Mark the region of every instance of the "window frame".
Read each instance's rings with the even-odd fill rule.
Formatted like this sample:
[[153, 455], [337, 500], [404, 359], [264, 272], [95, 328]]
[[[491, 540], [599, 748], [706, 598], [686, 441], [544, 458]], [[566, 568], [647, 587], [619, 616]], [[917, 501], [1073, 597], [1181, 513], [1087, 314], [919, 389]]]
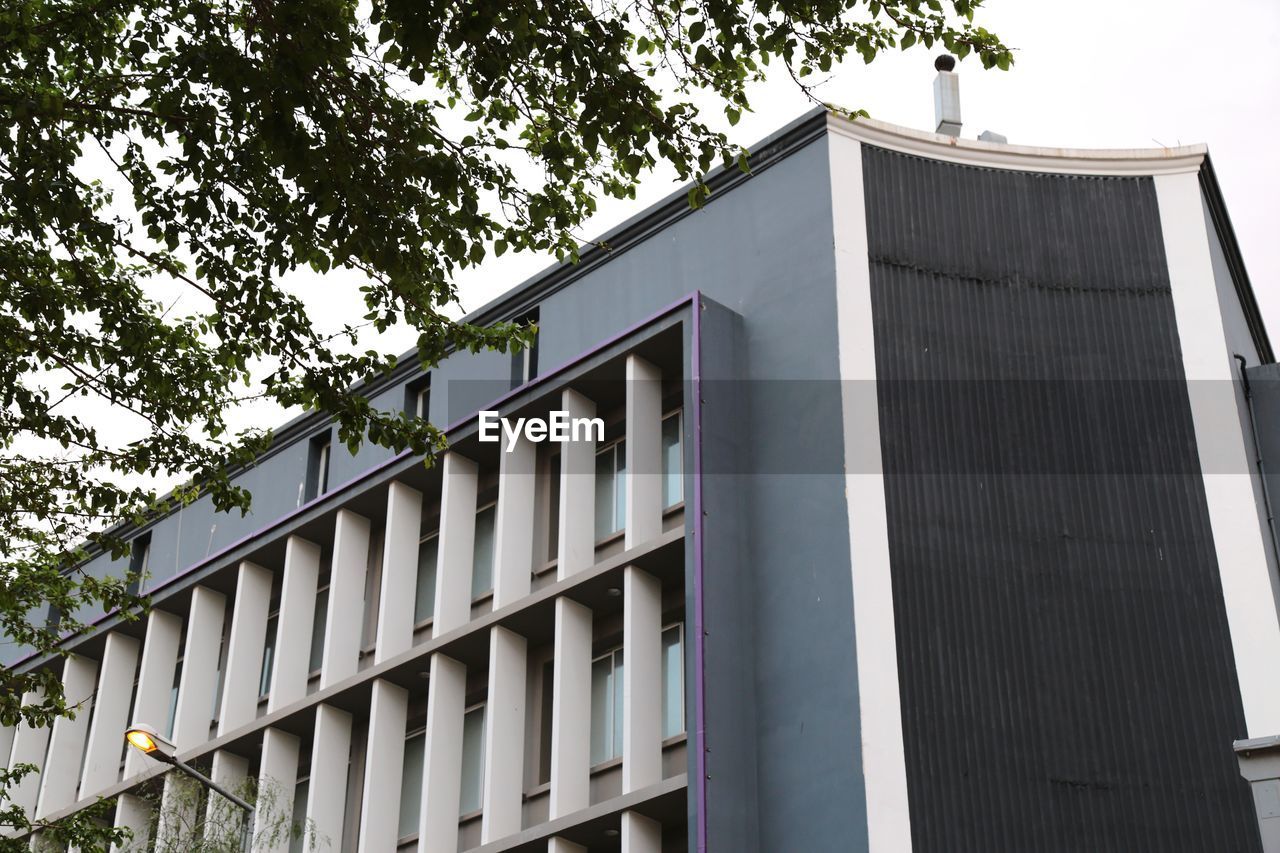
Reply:
[[333, 431], [330, 427], [311, 436], [309, 440], [306, 475], [303, 492], [303, 504], [316, 500], [328, 492], [333, 440]]
[[[460, 823], [473, 819], [483, 814], [483, 799], [484, 801], [486, 744], [485, 731], [487, 724], [487, 698], [465, 705], [463, 713], [463, 731], [461, 747], [462, 757], [459, 768], [459, 812], [458, 819]], [[485, 715], [482, 719], [478, 742], [479, 754], [478, 758], [479, 776], [479, 804], [476, 808], [469, 810], [464, 810], [462, 781], [461, 777], [466, 765], [466, 717], [478, 711]]]
[[680, 653], [678, 658], [680, 665], [679, 677], [676, 681], [680, 690], [680, 731], [670, 735], [665, 734], [665, 713], [667, 705], [665, 691], [669, 682], [665, 668], [667, 658], [665, 653], [660, 663], [660, 676], [664, 693], [662, 699], [663, 711], [660, 723], [664, 733], [662, 740], [664, 745], [687, 737], [688, 729], [687, 686], [685, 682], [686, 672], [686, 630], [685, 619], [681, 619], [663, 623], [659, 633], [661, 649], [662, 639], [669, 630], [678, 628]]
[[[397, 809], [397, 833], [400, 828], [400, 810], [403, 806], [405, 793], [404, 778], [405, 759], [408, 755], [408, 744], [410, 740], [421, 737], [423, 745], [423, 758], [421, 762], [425, 763], [425, 743], [426, 727], [424, 722], [422, 725], [412, 727], [407, 729], [403, 740], [404, 746], [402, 756], [402, 761], [400, 802]], [[397, 848], [416, 839], [418, 835], [418, 826], [421, 820], [422, 791], [420, 781], [417, 802], [417, 813], [412, 830], [409, 834], [397, 837]]]
[[678, 509], [684, 506], [686, 500], [685, 491], [685, 442], [684, 429], [683, 404], [664, 412], [660, 419], [660, 449], [661, 447], [662, 426], [672, 417], [677, 418], [678, 456], [680, 463], [680, 472], [677, 480], [679, 484], [679, 499], [671, 503], [666, 503], [666, 494], [668, 482], [668, 473], [664, 463], [662, 473], [662, 488], [663, 505], [662, 510], [664, 514]]
[[[331, 577], [327, 577], [317, 587], [315, 599], [316, 605], [313, 610], [312, 636], [309, 646], [308, 667], [307, 680], [309, 681], [320, 676], [323, 669], [323, 658], [324, 640], [328, 630], [328, 595], [330, 591], [332, 581]], [[319, 631], [320, 641], [320, 661], [313, 669], [310, 665], [316, 641], [317, 628], [323, 628]], [[325, 605], [323, 609], [318, 606], [322, 593], [325, 597]], [[320, 621], [323, 616], [323, 626]]]
[[[599, 498], [600, 478], [596, 475], [595, 480], [596, 493], [593, 503], [593, 537], [597, 548], [625, 534], [626, 522], [626, 485], [625, 432], [624, 434], [602, 443], [597, 447], [593, 461], [597, 460], [603, 454], [612, 452], [613, 456], [612, 482], [613, 486], [613, 521], [617, 526], [611, 530], [603, 533], [599, 530]], [[622, 478], [619, 477], [619, 457], [621, 457]], [[598, 461], [594, 470], [598, 472]]]
[[[590, 772], [594, 773], [622, 760], [622, 748], [621, 737], [625, 710], [621, 702], [623, 687], [619, 680], [619, 657], [625, 669], [625, 651], [622, 643], [616, 643], [600, 653], [592, 657], [591, 664], [593, 683], [589, 685], [589, 693], [594, 699], [594, 672], [596, 663], [605, 659], [610, 659], [610, 683], [609, 697], [612, 713], [609, 720], [610, 726], [610, 756], [599, 761], [594, 761], [594, 756], [590, 755], [594, 739], [594, 730], [588, 732], [588, 745]], [[593, 730], [595, 719], [595, 709], [593, 701], [590, 708], [591, 726]]]
[[274, 603], [269, 611], [266, 622], [266, 631], [264, 639], [262, 664], [260, 668], [258, 702], [268, 699], [271, 691], [271, 682], [276, 661], [276, 652], [280, 608], [278, 603]]
[[496, 556], [497, 532], [496, 527], [497, 501], [496, 497], [480, 505], [476, 509], [476, 530], [478, 530], [478, 523], [479, 517], [482, 513], [492, 510], [493, 514], [493, 534], [491, 538], [489, 569], [489, 584], [487, 588], [479, 592], [475, 592], [476, 566], [476, 544], [479, 538], [473, 538], [471, 588], [470, 593], [472, 606], [492, 597], [494, 589], [494, 571], [496, 567]]
[[[416, 632], [432, 625], [434, 620], [434, 607], [438, 590], [439, 576], [439, 538], [440, 532], [438, 528], [420, 536], [418, 544], [418, 560], [415, 569], [414, 614], [413, 630]], [[417, 608], [419, 587], [421, 583], [421, 555], [423, 546], [431, 539], [436, 539], [436, 562], [433, 578], [433, 588], [431, 598], [432, 607], [430, 612], [420, 619], [417, 616]]]

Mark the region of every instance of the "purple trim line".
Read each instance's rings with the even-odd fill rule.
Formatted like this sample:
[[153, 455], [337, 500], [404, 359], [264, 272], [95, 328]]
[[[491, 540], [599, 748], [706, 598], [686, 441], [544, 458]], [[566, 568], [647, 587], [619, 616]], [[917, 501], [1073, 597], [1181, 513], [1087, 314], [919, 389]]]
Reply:
[[[336, 500], [359, 483], [410, 457], [408, 449], [370, 468], [331, 490], [233, 542], [148, 590], [146, 595], [152, 595], [216, 561], [237, 548], [267, 535], [301, 514], [312, 510], [322, 503]], [[696, 291], [674, 302], [560, 365], [553, 370], [509, 391], [487, 404], [487, 408], [495, 408], [513, 397], [549, 381], [608, 347], [692, 303], [696, 309], [699, 295]], [[474, 413], [444, 428], [446, 436], [464, 426], [476, 417]], [[118, 609], [113, 609], [85, 625], [86, 630], [92, 628], [118, 613]], [[37, 657], [34, 652], [8, 665], [8, 668], [15, 668]], [[79, 634], [67, 633], [61, 642]]]
[[693, 304], [691, 356], [694, 454], [694, 496], [693, 505], [694, 569], [695, 693], [696, 705], [697, 835], [697, 853], [705, 853], [707, 846], [707, 775], [705, 765], [706, 754], [704, 625], [703, 618], [703, 566], [704, 517], [702, 491], [702, 457], [701, 338], [701, 291], [694, 291]]

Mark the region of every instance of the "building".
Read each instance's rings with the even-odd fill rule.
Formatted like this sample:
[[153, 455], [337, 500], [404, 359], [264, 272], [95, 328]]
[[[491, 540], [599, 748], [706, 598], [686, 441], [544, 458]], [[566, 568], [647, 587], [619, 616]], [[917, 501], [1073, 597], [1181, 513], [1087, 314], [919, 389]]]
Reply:
[[[7, 731], [0, 751], [44, 769], [12, 797], [44, 818], [61, 816], [101, 796], [118, 796], [115, 821], [146, 832], [165, 768], [125, 749], [121, 734], [132, 719], [169, 731], [181, 755], [226, 783], [257, 777], [282, 792], [269, 808], [312, 821], [317, 837], [291, 845], [358, 851], [791, 851], [1262, 850], [1256, 815], [1232, 743], [1280, 734], [1276, 553], [1238, 354], [1252, 370], [1274, 360], [1204, 148], [1078, 152], [964, 140], [814, 112], [753, 148], [753, 174], [717, 173], [711, 203], [693, 213], [677, 195], [606, 236], [611, 248], [534, 278], [473, 315], [475, 322], [536, 318], [539, 346], [525, 355], [455, 354], [426, 376], [409, 366], [368, 389], [379, 406], [418, 411], [449, 427], [451, 450], [432, 468], [369, 446], [348, 454], [320, 415], [296, 419], [241, 481], [255, 493], [251, 517], [222, 517], [200, 502], [135, 533], [132, 565], [148, 569], [155, 608], [140, 624], [100, 613], [61, 673], [70, 698], [93, 697], [92, 711], [44, 730]], [[479, 411], [511, 417], [602, 417], [602, 441], [481, 443]], [[167, 817], [154, 831], [181, 844], [182, 824]], [[7, 665], [49, 666], [16, 650]], [[90, 571], [121, 571], [102, 556]]]

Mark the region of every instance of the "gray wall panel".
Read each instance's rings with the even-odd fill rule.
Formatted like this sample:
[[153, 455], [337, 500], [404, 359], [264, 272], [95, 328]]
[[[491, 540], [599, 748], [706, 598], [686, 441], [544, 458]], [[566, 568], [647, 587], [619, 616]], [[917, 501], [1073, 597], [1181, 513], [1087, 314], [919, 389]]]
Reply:
[[1154, 187], [1149, 178], [1068, 177], [955, 166], [863, 146], [871, 279], [907, 775], [915, 851], [1256, 850], [1258, 842], [1249, 793], [1237, 770], [1231, 744], [1245, 729], [1182, 365]]

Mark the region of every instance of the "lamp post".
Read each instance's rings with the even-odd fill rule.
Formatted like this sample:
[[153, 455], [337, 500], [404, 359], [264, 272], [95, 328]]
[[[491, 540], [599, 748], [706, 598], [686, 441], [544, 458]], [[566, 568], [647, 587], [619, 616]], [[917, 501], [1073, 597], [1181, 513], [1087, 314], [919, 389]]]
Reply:
[[135, 723], [126, 730], [125, 737], [129, 744], [154, 759], [174, 767], [194, 779], [208, 789], [220, 795], [245, 812], [241, 835], [241, 850], [250, 851], [250, 839], [256, 811], [253, 806], [176, 757], [176, 748], [174, 744], [159, 734], [154, 727], [146, 724]]

